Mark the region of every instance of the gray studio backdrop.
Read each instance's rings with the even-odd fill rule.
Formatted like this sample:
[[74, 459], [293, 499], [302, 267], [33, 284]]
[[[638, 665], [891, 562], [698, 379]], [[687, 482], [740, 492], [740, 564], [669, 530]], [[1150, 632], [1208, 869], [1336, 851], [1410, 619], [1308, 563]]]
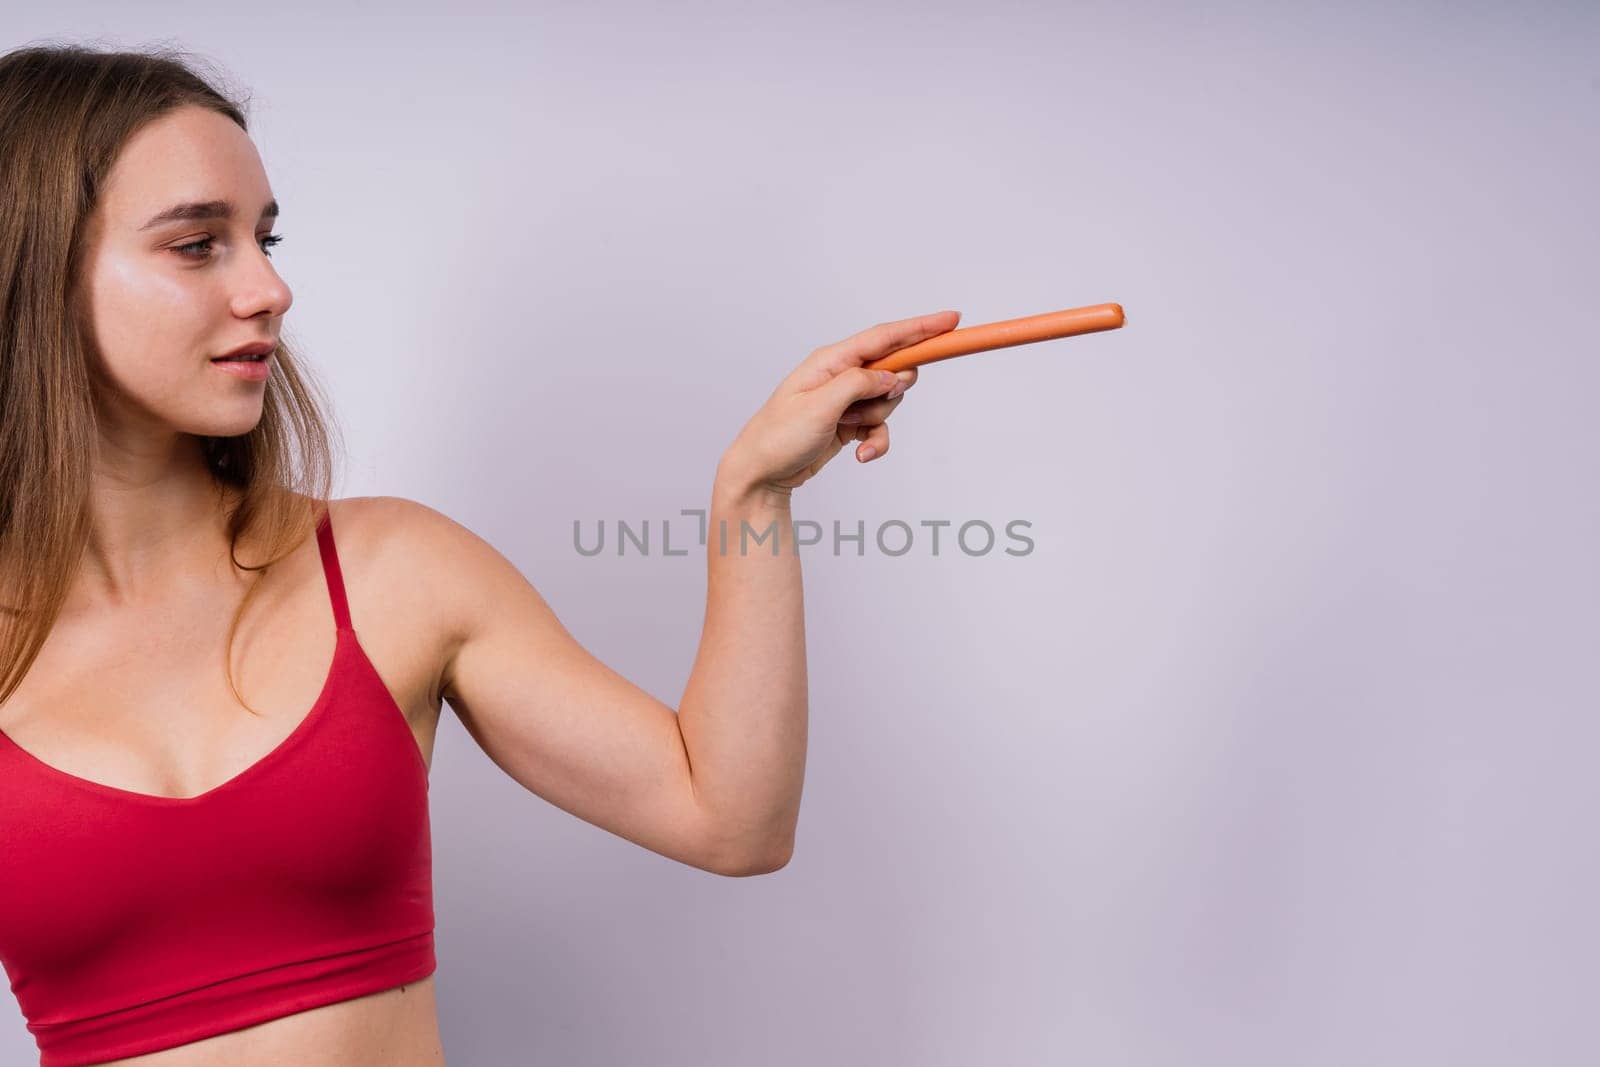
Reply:
[[[511, 11], [65, 3], [6, 10], [6, 48], [45, 37], [176, 43], [221, 63], [254, 97], [254, 133], [284, 211], [276, 260], [297, 296], [286, 324], [330, 389], [351, 457], [337, 495], [405, 495], [450, 514], [512, 558], [595, 655], [675, 706], [699, 639], [706, 559], [659, 552], [662, 524], [685, 546], [720, 452], [783, 375], [812, 349], [882, 321], [955, 307], [966, 325], [1109, 300], [1126, 306], [1126, 329], [931, 365], [891, 422], [892, 452], [864, 467], [844, 452], [794, 503], [829, 534], [804, 556], [812, 701], [807, 785], [795, 859], [775, 876], [728, 880], [676, 864], [552, 808], [496, 769], [446, 708], [432, 777], [441, 1023], [451, 1066], [1591, 1064], [1598, 874], [1593, 834], [1597, 638], [1596, 213], [1600, 28], [1593, 5], [694, 4], [554, 5]], [[602, 520], [653, 526], [652, 554], [576, 551]], [[0, 1062], [32, 1063], [33, 1046], [9, 997], [0, 1010]], [[866, 537], [832, 550], [832, 523]]]

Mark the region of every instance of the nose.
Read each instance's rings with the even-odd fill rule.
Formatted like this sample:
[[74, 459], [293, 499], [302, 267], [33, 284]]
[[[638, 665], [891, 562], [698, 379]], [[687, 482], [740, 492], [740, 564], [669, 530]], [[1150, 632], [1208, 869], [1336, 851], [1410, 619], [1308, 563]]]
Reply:
[[264, 313], [275, 318], [283, 316], [293, 303], [293, 293], [278, 273], [265, 251], [258, 250], [256, 256], [248, 256], [239, 268], [240, 274], [234, 298], [236, 313], [244, 319]]

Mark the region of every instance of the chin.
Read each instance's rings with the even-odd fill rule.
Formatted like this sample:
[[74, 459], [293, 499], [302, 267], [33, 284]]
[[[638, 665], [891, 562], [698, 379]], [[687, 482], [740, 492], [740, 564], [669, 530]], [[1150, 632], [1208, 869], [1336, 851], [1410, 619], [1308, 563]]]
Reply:
[[184, 420], [188, 423], [180, 427], [182, 432], [201, 437], [214, 437], [219, 438], [241, 436], [252, 432], [260, 422], [262, 411], [262, 404], [256, 400], [247, 410], [217, 411], [210, 417], [200, 420]]

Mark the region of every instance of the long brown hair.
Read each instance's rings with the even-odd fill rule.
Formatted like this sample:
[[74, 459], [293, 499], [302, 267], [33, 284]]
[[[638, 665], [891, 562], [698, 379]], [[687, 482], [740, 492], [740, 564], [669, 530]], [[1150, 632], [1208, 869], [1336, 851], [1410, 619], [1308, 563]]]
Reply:
[[[29, 46], [0, 55], [0, 591], [0, 704], [12, 694], [35, 660], [61, 611], [88, 541], [91, 476], [98, 440], [84, 325], [88, 320], [78, 279], [86, 229], [110, 169], [127, 141], [143, 126], [184, 105], [209, 107], [247, 131], [248, 96], [232, 95], [189, 54], [165, 45], [137, 51], [104, 51], [69, 43]], [[243, 705], [231, 670], [232, 648], [241, 617], [267, 570], [312, 534], [330, 498], [335, 464], [322, 390], [285, 341], [280, 343], [266, 388], [262, 418], [247, 435], [201, 439], [203, 457], [218, 489], [218, 511], [225, 514], [233, 567], [256, 572], [228, 630], [223, 666], [230, 688]], [[264, 548], [261, 562], [240, 563], [237, 550], [244, 536]]]

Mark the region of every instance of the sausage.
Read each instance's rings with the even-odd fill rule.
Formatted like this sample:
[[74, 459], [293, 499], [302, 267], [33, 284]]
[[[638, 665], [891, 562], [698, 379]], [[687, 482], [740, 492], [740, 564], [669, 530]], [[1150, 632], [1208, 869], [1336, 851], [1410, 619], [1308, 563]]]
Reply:
[[951, 330], [862, 365], [868, 369], [894, 372], [964, 355], [1058, 338], [1119, 328], [1124, 325], [1124, 311], [1119, 303], [1105, 303], [1057, 311]]

